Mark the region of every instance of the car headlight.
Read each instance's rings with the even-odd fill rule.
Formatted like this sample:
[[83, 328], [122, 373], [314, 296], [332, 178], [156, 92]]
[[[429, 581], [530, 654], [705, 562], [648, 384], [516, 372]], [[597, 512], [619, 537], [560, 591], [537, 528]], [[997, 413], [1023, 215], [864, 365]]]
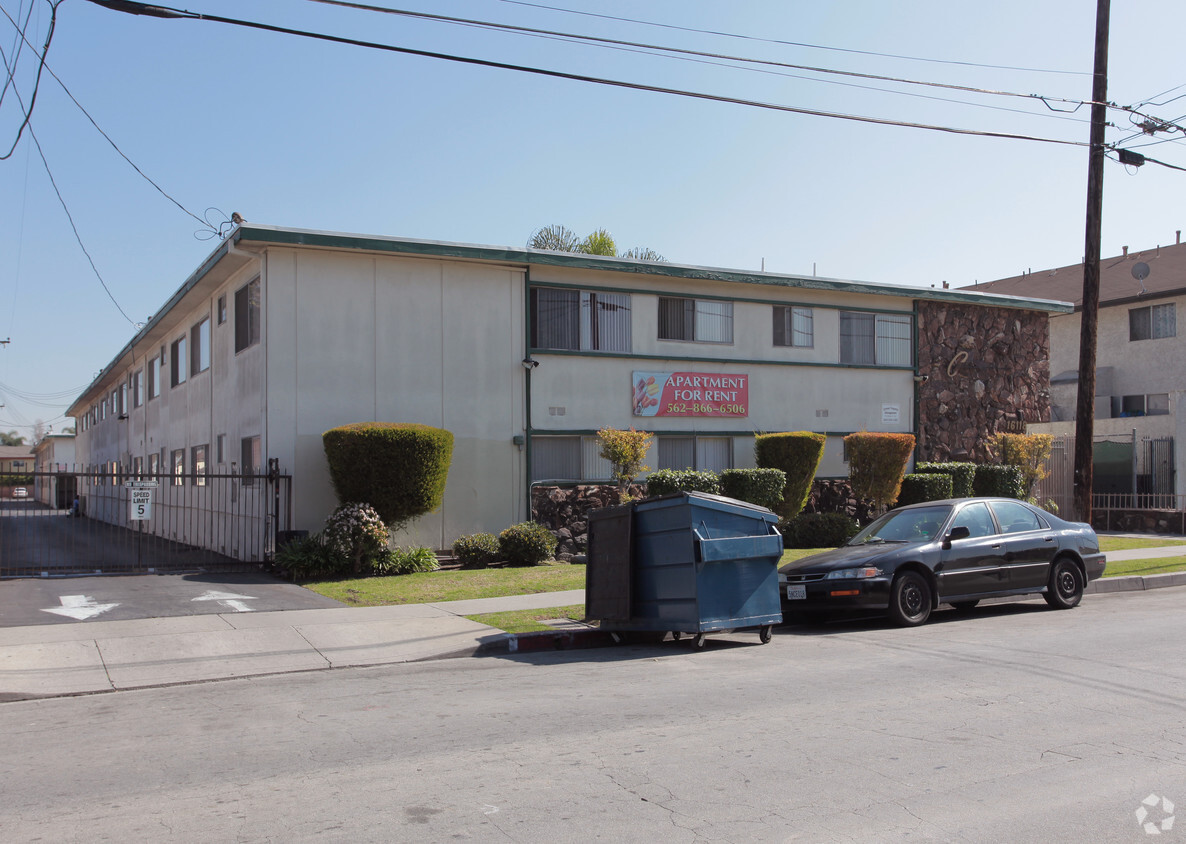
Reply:
[[863, 579], [878, 577], [883, 574], [882, 569], [875, 567], [859, 567], [833, 570], [826, 575], [825, 579], [831, 580], [835, 579], [840, 580]]

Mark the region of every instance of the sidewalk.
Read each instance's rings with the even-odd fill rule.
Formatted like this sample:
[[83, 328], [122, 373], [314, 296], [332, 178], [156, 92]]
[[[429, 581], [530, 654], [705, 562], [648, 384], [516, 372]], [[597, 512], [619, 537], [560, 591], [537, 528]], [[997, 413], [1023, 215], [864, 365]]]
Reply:
[[0, 628], [0, 702], [30, 698], [93, 693], [309, 670], [396, 663], [519, 649], [517, 637], [463, 617], [480, 613], [562, 606], [584, 602], [584, 590], [404, 606], [239, 613]]
[[[190, 616], [0, 628], [0, 701], [105, 692], [301, 671], [397, 663], [449, 657], [608, 643], [608, 635], [589, 628], [516, 636], [464, 618], [479, 613], [564, 606], [585, 602], [584, 589], [561, 592], [391, 607], [341, 608]], [[1108, 553], [1109, 562], [1162, 557], [1183, 557], [1182, 572], [1103, 579], [1088, 584], [1087, 593], [1138, 591], [1171, 586], [1186, 586], [1186, 546]]]

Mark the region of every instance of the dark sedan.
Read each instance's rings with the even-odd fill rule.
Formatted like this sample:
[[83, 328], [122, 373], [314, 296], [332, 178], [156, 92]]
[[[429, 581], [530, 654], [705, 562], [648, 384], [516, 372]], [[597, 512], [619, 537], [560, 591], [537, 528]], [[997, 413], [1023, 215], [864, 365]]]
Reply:
[[1041, 593], [1051, 608], [1068, 609], [1080, 603], [1086, 582], [1101, 577], [1106, 564], [1095, 533], [1088, 524], [1070, 522], [1015, 499], [972, 498], [927, 502], [890, 511], [859, 532], [847, 545], [782, 566], [778, 573], [784, 608], [789, 612], [851, 609], [888, 611], [889, 618], [901, 626], [921, 625], [940, 602], [968, 610], [985, 598]]

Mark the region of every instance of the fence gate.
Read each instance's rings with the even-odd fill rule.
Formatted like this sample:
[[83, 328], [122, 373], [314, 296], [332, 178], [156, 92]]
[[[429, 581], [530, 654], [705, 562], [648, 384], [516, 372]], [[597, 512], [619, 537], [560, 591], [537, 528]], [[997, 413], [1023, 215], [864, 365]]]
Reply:
[[[89, 574], [243, 570], [255, 568], [272, 557], [278, 533], [291, 529], [291, 476], [281, 474], [274, 460], [266, 474], [160, 474], [64, 469], [3, 478], [0, 487], [0, 578]], [[137, 498], [137, 513], [132, 513], [133, 497]]]

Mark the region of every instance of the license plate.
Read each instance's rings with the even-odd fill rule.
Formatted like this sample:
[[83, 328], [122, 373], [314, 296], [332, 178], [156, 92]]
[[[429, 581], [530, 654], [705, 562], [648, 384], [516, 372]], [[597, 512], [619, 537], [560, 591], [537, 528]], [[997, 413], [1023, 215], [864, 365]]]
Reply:
[[803, 585], [798, 585], [788, 584], [786, 588], [787, 600], [806, 600], [806, 587]]

